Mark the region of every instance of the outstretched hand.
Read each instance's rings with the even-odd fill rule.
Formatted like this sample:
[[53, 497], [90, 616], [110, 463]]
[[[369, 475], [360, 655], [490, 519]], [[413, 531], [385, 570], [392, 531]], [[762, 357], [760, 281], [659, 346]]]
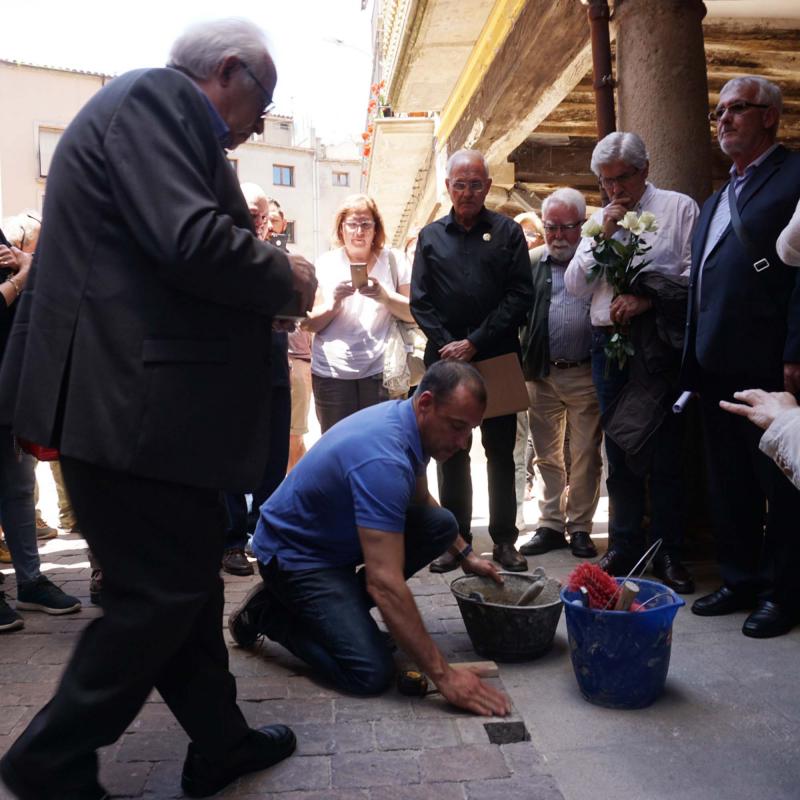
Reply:
[[489, 578], [502, 585], [504, 581], [495, 564], [491, 561], [479, 557], [472, 553], [462, 562], [462, 568], [465, 572], [476, 575]]
[[724, 410], [745, 417], [762, 429], [766, 429], [782, 411], [797, 407], [797, 402], [792, 394], [788, 392], [773, 392], [769, 393], [760, 389], [750, 389], [734, 393], [734, 398], [744, 403], [733, 403], [726, 401], [720, 401], [720, 407]]
[[454, 669], [449, 667], [447, 672], [436, 684], [443, 697], [454, 705], [482, 716], [505, 716], [510, 713], [511, 707], [509, 699], [503, 694], [482, 681], [479, 676], [477, 669], [470, 668]]

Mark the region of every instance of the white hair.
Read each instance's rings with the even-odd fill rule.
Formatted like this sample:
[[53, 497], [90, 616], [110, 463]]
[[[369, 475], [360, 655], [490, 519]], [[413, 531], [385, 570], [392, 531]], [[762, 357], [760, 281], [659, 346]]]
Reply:
[[546, 198], [542, 204], [542, 216], [545, 216], [550, 205], [555, 204], [563, 205], [574, 209], [581, 220], [585, 219], [586, 211], [586, 202], [582, 193], [575, 189], [568, 187], [562, 187], [557, 189]]
[[760, 76], [750, 75], [745, 76], [739, 76], [732, 79], [725, 83], [721, 90], [720, 94], [730, 89], [747, 88], [755, 88], [756, 92], [754, 102], [767, 105], [776, 109], [780, 115], [783, 109], [783, 99], [781, 89], [774, 83]]
[[253, 205], [261, 201], [268, 202], [267, 195], [261, 187], [254, 183], [246, 182], [239, 185], [248, 205]]
[[489, 176], [489, 169], [487, 161], [480, 151], [472, 149], [461, 149], [452, 154], [448, 159], [446, 165], [446, 177], [450, 178], [454, 164], [458, 161], [465, 159], [474, 159], [480, 161], [488, 179]]
[[190, 25], [173, 44], [167, 66], [178, 69], [196, 79], [205, 80], [211, 76], [218, 65], [227, 57], [234, 56], [254, 68], [262, 63], [269, 52], [264, 32], [250, 21], [240, 18], [226, 18], [200, 22]]
[[600, 176], [600, 168], [616, 161], [620, 161], [639, 170], [644, 169], [649, 161], [649, 157], [644, 142], [637, 134], [630, 132], [613, 132], [604, 137], [594, 148], [591, 159], [591, 170], [595, 175]]

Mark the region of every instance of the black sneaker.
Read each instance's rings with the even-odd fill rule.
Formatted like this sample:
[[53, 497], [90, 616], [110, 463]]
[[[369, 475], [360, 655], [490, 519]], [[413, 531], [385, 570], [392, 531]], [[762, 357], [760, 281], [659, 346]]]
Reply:
[[62, 615], [77, 612], [81, 607], [80, 599], [66, 594], [42, 574], [34, 580], [18, 585], [16, 609], [39, 611], [53, 615]]
[[263, 582], [261, 582], [252, 588], [243, 601], [230, 615], [228, 619], [228, 627], [232, 637], [239, 646], [245, 648], [252, 647], [264, 633], [261, 628], [262, 620], [267, 618], [273, 603], [270, 595]]
[[0, 631], [7, 632], [20, 629], [24, 627], [24, 622], [21, 616], [13, 609], [9, 606], [5, 599], [5, 593], [0, 591]]

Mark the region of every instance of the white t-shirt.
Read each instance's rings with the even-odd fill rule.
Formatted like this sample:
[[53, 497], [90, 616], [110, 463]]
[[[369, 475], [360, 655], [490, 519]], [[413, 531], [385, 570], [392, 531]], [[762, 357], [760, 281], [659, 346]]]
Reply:
[[[312, 350], [311, 371], [318, 376], [354, 380], [380, 374], [383, 370], [383, 359], [387, 336], [393, 316], [387, 307], [356, 291], [352, 296], [345, 298], [339, 313], [326, 327], [314, 335]], [[324, 253], [316, 262], [316, 275], [326, 303], [332, 299], [336, 285], [351, 279], [350, 262], [343, 247]], [[377, 281], [388, 291], [395, 292], [388, 252], [384, 247], [368, 275]], [[411, 267], [401, 253], [395, 252], [399, 285], [410, 284]]]

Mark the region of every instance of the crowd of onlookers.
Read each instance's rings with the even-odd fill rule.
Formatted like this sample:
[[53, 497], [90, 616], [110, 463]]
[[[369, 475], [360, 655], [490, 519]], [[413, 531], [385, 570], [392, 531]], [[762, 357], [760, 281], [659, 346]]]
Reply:
[[[761, 638], [783, 635], [800, 621], [794, 569], [800, 555], [797, 397], [800, 392], [800, 272], [787, 265], [797, 262], [800, 159], [777, 142], [782, 103], [779, 87], [759, 77], [736, 78], [724, 86], [710, 118], [731, 167], [729, 181], [703, 204], [649, 181], [651, 154], [635, 132], [612, 133], [596, 144], [590, 164], [609, 202], [589, 215], [581, 193], [561, 187], [519, 220], [485, 207], [493, 184], [485, 158], [473, 149], [451, 153], [445, 170], [450, 212], [424, 226], [402, 252], [389, 247], [380, 211], [366, 195], [349, 197], [336, 216], [333, 248], [313, 265], [287, 247], [282, 208], [255, 185], [239, 186], [226, 153], [263, 131], [278, 76], [262, 31], [242, 18], [196, 23], [174, 42], [167, 68], [135, 70], [106, 83], [66, 130], [52, 158], [40, 240], [34, 245], [25, 215], [5, 224], [0, 249], [0, 519], [16, 576], [16, 609], [0, 594], [0, 629], [20, 629], [22, 612], [71, 613], [81, 606], [40, 573], [33, 458], [58, 458], [65, 485], [60, 522], [83, 535], [92, 550], [92, 595], [104, 612], [85, 627], [56, 690], [0, 760], [0, 777], [20, 800], [106, 800], [98, 775], [98, 749], [116, 742], [155, 688], [190, 739], [180, 781], [186, 796], [209, 797], [245, 773], [271, 767], [294, 752], [296, 736], [285, 724], [251, 728], [239, 708], [220, 623], [225, 605], [220, 569], [248, 575], [247, 539], [260, 509], [253, 546], [265, 584], [255, 585], [228, 621], [234, 640], [243, 647], [265, 634], [330, 674], [342, 659], [367, 681], [332, 683], [371, 694], [387, 686], [395, 669], [388, 642], [369, 611], [377, 604], [390, 631], [451, 702], [483, 715], [508, 713], [509, 701], [470, 670], [453, 670], [427, 633], [405, 580], [416, 569], [463, 570], [500, 581], [498, 570], [524, 571], [530, 556], [565, 547], [580, 559], [597, 555], [591, 527], [598, 500], [604, 439], [609, 501], [609, 544], [599, 563], [611, 575], [628, 575], [653, 540], [661, 542], [653, 564], [656, 575], [678, 593], [695, 590], [682, 553], [686, 526], [685, 433], [677, 398], [695, 395], [703, 430], [708, 505], [716, 539], [721, 586], [693, 603], [692, 612], [709, 617], [747, 610], [742, 633]], [[472, 551], [471, 433], [479, 425], [486, 457], [492, 563]], [[519, 507], [526, 493], [526, 421], [514, 412], [525, 405], [538, 486], [539, 524], [531, 540], [518, 549]], [[324, 435], [312, 452], [302, 455], [311, 394]], [[421, 357], [427, 370], [409, 402], [379, 402], [414, 390], [412, 361]], [[440, 509], [427, 491], [426, 465], [437, 458]], [[528, 389], [512, 407], [504, 403], [511, 380]], [[487, 413], [487, 385], [503, 401], [500, 413]]]

